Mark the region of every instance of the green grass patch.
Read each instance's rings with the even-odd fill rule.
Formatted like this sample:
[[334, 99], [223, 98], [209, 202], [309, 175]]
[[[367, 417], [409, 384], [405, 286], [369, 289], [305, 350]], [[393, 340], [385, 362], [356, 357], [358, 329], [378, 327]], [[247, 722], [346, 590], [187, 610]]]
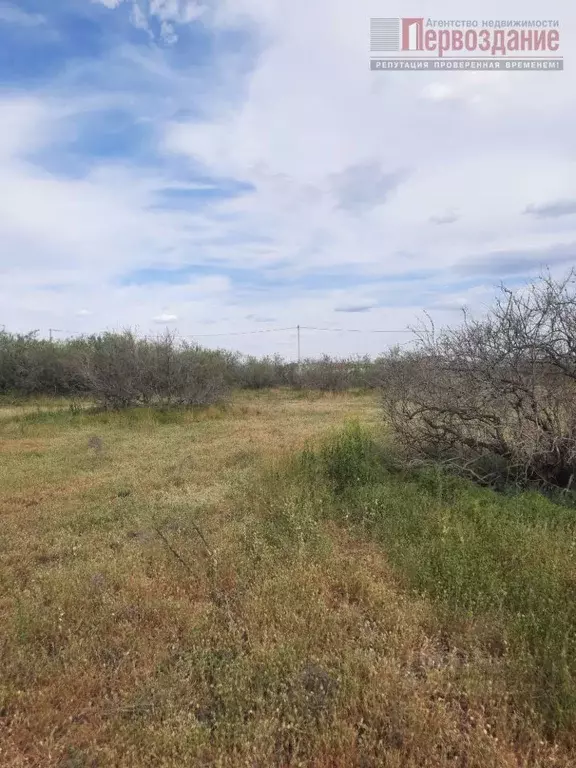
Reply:
[[[351, 528], [358, 535], [379, 542], [407, 587], [435, 600], [447, 624], [482, 628], [483, 638], [503, 662], [516, 703], [528, 713], [537, 712], [551, 734], [569, 733], [576, 723], [576, 512], [537, 493], [499, 494], [435, 470], [405, 471], [390, 451], [357, 425], [352, 425], [316, 448], [302, 452], [284, 477], [284, 492], [270, 499], [266, 527], [275, 531], [279, 540], [293, 539], [300, 528], [313, 533], [318, 520], [326, 517]], [[292, 504], [285, 487], [292, 483]], [[275, 539], [268, 529], [267, 540]]]

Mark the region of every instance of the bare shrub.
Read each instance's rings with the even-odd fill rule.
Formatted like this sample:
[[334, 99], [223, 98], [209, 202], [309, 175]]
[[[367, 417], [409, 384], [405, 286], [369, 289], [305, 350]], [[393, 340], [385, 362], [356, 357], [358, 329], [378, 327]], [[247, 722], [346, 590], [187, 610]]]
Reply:
[[576, 468], [576, 273], [572, 271], [560, 282], [547, 275], [526, 289], [514, 293], [502, 286], [500, 296], [488, 314], [480, 320], [473, 320], [465, 313], [463, 325], [454, 329], [444, 329], [437, 334], [431, 321], [416, 330], [417, 346], [414, 352], [390, 355], [382, 370], [383, 398], [386, 415], [404, 447], [411, 455], [454, 463], [461, 471], [490, 484], [509, 482], [568, 488], [573, 484]]

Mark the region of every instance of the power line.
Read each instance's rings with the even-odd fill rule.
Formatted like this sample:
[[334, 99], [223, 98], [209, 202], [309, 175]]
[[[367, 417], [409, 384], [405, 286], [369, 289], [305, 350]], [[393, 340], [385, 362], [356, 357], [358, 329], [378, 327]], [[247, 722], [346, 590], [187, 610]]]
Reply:
[[400, 329], [372, 330], [368, 329], [364, 330], [360, 329], [325, 328], [300, 326], [302, 330], [310, 330], [326, 332], [334, 332], [357, 333], [412, 333], [411, 329]]
[[233, 336], [248, 335], [266, 333], [280, 332], [296, 330], [296, 327], [289, 327], [285, 328], [263, 329], [250, 331], [206, 334], [193, 334], [183, 337], [186, 338], [212, 337]]
[[[301, 365], [301, 331], [313, 331], [328, 333], [375, 334], [398, 334], [413, 333], [408, 329], [369, 329], [363, 330], [357, 329], [331, 328], [296, 325], [288, 327], [259, 329], [247, 331], [237, 331], [210, 333], [204, 333], [183, 335], [175, 330], [174, 335], [182, 339], [188, 339], [195, 341], [200, 339], [237, 337], [244, 336], [286, 332], [296, 332], [297, 344], [297, 354], [298, 364]], [[92, 336], [99, 334], [115, 333], [113, 331], [96, 331], [87, 333], [51, 328], [49, 332], [49, 338], [52, 343], [54, 332], [73, 335]], [[402, 344], [401, 347], [413, 343], [413, 339]]]
[[[291, 326], [289, 327], [266, 329], [260, 329], [248, 331], [238, 331], [211, 333], [204, 333], [183, 335], [179, 334], [184, 338], [214, 337], [237, 336], [270, 333], [305, 330], [324, 332], [351, 333], [360, 333], [364, 334], [373, 333], [379, 334], [384, 333], [412, 333], [411, 329], [357, 329], [335, 328], [326, 328], [307, 326]], [[115, 333], [109, 329], [93, 331], [76, 331], [65, 329], [61, 329], [49, 328], [50, 337], [54, 333], [64, 333], [76, 335], [92, 335], [96, 333]]]
[[206, 334], [190, 334], [184, 338], [211, 337], [247, 335], [265, 333], [292, 331], [308, 330], [324, 332], [353, 333], [394, 333], [412, 333], [411, 329], [365, 329], [322, 328], [305, 326], [294, 326], [285, 328], [263, 329], [250, 331]]
[[86, 332], [84, 331], [76, 331], [65, 329], [60, 329], [50, 328], [49, 331], [50, 339], [52, 339], [52, 333], [62, 333], [74, 335], [89, 336], [93, 335], [98, 334], [110, 333], [110, 330], [99, 330]]

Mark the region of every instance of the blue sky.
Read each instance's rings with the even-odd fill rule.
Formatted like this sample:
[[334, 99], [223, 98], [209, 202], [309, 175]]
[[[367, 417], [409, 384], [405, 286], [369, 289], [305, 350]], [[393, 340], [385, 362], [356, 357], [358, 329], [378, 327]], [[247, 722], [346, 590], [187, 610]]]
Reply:
[[[382, 15], [382, 2], [335, 0], [123, 0], [0, 0], [0, 324], [18, 331], [55, 328], [79, 332], [131, 326], [148, 333], [169, 326], [187, 336], [279, 328], [295, 325], [372, 330], [406, 328], [426, 309], [441, 323], [455, 322], [464, 303], [479, 313], [490, 301], [500, 280], [519, 286], [547, 264], [559, 274], [574, 264], [576, 252], [576, 118], [574, 68], [568, 62], [564, 73], [373, 73], [368, 70], [367, 32], [370, 16]], [[405, 335], [307, 334], [305, 354], [375, 353]], [[530, 0], [507, 3], [507, 17], [560, 19], [563, 51], [569, 60], [576, 14], [568, 0], [542, 6]], [[254, 353], [294, 353], [293, 333], [217, 336], [213, 343]], [[410, 6], [411, 16], [461, 18], [461, 3], [417, 1]], [[503, 18], [499, 3], [466, 6], [469, 18]], [[406, 15], [405, 2], [386, 3], [386, 15]]]

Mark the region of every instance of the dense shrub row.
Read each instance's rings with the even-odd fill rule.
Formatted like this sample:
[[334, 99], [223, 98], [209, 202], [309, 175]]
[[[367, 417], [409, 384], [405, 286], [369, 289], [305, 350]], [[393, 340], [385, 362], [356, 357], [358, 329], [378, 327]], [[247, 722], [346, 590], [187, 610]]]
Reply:
[[169, 334], [153, 338], [140, 338], [130, 331], [98, 335], [60, 341], [47, 341], [34, 334], [20, 335], [2, 331], [0, 335], [0, 393], [22, 395], [90, 396], [105, 407], [123, 407], [148, 404], [182, 405], [205, 404], [223, 399], [231, 388], [260, 389], [274, 387], [287, 387], [336, 392], [352, 388], [375, 388], [378, 384], [381, 360], [360, 359], [334, 360], [326, 356], [318, 360], [308, 359], [299, 365], [278, 357], [248, 357], [221, 350], [210, 350], [181, 341]]

